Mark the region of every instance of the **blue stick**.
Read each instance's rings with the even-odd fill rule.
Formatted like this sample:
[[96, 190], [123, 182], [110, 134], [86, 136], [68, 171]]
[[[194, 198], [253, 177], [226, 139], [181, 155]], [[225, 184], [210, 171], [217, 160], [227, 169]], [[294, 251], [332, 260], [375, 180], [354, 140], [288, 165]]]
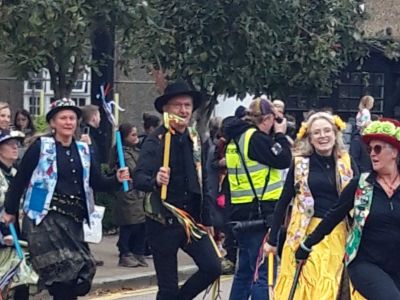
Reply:
[[[118, 156], [118, 157], [120, 168], [124, 168], [126, 166], [125, 163], [124, 155], [123, 150], [121, 136], [120, 132], [117, 129], [116, 132], [116, 145]], [[129, 190], [128, 181], [126, 180], [125, 179], [122, 183], [123, 187], [123, 191], [126, 192]]]
[[16, 231], [14, 225], [15, 224], [10, 223], [9, 226], [10, 231], [13, 238], [14, 243], [17, 253], [18, 256], [20, 260], [23, 260], [24, 257], [23, 252], [19, 243], [19, 242]]

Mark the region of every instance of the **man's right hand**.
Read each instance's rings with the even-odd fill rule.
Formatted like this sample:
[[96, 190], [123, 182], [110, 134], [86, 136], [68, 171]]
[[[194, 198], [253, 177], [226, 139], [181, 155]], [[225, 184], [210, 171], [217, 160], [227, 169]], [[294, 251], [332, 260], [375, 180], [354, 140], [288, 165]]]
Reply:
[[281, 123], [278, 123], [276, 120], [274, 123], [274, 131], [275, 133], [279, 133], [286, 134], [287, 128], [287, 122], [286, 118], [283, 118]]
[[15, 221], [15, 215], [7, 214], [9, 213], [4, 212], [3, 217], [2, 216], [3, 221], [7, 226], [11, 223], [14, 223]]
[[167, 185], [168, 185], [170, 176], [170, 168], [164, 167], [160, 167], [160, 168], [156, 176], [156, 182], [158, 186]]

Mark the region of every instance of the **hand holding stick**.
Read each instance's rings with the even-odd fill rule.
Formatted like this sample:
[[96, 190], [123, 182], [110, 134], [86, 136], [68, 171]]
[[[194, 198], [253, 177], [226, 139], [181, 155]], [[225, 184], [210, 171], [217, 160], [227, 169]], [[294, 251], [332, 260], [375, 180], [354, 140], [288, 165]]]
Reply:
[[[118, 155], [119, 165], [121, 169], [126, 167], [123, 149], [122, 144], [121, 135], [119, 131], [120, 130], [116, 130], [116, 146]], [[123, 187], [123, 191], [126, 192], [129, 190], [128, 181], [126, 180], [125, 179], [122, 183]]]
[[[164, 126], [167, 130], [167, 131], [164, 138], [164, 145], [163, 162], [163, 166], [165, 169], [169, 169], [170, 152], [171, 144], [171, 137], [175, 132], [173, 128], [171, 126], [174, 122], [177, 123], [184, 121], [184, 119], [176, 115], [165, 112], [164, 112], [163, 116]], [[167, 185], [163, 184], [161, 188], [161, 199], [166, 201], [167, 197]]]

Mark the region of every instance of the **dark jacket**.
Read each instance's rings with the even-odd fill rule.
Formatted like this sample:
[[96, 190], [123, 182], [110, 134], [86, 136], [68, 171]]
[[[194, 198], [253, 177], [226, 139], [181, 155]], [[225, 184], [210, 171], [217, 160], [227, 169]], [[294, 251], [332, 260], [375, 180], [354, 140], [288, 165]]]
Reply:
[[90, 149], [92, 157], [93, 157], [95, 162], [97, 162], [97, 163], [100, 168], [101, 163], [105, 162], [106, 164], [108, 160], [106, 153], [110, 153], [106, 150], [106, 138], [104, 134], [101, 130], [100, 128], [96, 128], [90, 125], [83, 122], [82, 122], [80, 126], [81, 133], [83, 133], [83, 131], [85, 127], [89, 127], [89, 134], [91, 141]]
[[[205, 161], [202, 159], [202, 186], [198, 181], [195, 164], [193, 156], [193, 143], [187, 131], [183, 134], [177, 133], [173, 135], [171, 139], [170, 160], [170, 168], [171, 170], [166, 201], [176, 207], [184, 210], [190, 214], [195, 220], [206, 225], [211, 225], [210, 214], [209, 212], [211, 199], [206, 188], [207, 186], [207, 177], [205, 165]], [[160, 192], [161, 188], [156, 185], [156, 175], [162, 165], [164, 148], [164, 138], [166, 130], [162, 125], [146, 138], [142, 146], [137, 166], [133, 175], [133, 184], [136, 189], [146, 192], [151, 192], [151, 196], [150, 206], [164, 217], [174, 217], [165, 207], [161, 205]]]
[[358, 130], [353, 134], [353, 136], [350, 144], [350, 148], [349, 151], [350, 155], [355, 162], [360, 172], [361, 173], [366, 172], [372, 170], [372, 165], [370, 157], [367, 151], [367, 148], [365, 144], [362, 140], [361, 136]]
[[[206, 154], [206, 169], [208, 177], [208, 189], [211, 197], [214, 203], [218, 195], [219, 187], [219, 170], [213, 167], [212, 163], [213, 163], [214, 154], [216, 146], [213, 141], [209, 137], [206, 142], [203, 144], [203, 148], [202, 151], [207, 153]], [[204, 146], [207, 145], [207, 147]]]
[[[115, 198], [113, 202], [113, 213], [115, 224], [119, 226], [124, 225], [137, 224], [145, 222], [145, 216], [143, 206], [143, 202], [145, 193], [131, 188], [128, 192], [119, 191], [115, 192]], [[129, 168], [130, 174], [133, 174], [135, 168], [139, 157], [139, 150], [135, 147], [123, 146], [125, 161], [126, 166]], [[118, 166], [117, 154], [114, 146], [110, 161], [110, 167], [116, 169], [120, 166]]]
[[141, 134], [138, 136], [139, 140], [139, 142], [137, 146], [138, 149], [141, 149], [144, 142], [148, 135], [147, 133], [142, 133], [144, 134]]
[[[291, 150], [291, 146], [284, 134], [279, 133], [274, 135], [268, 135], [258, 129], [252, 136], [250, 140], [248, 154], [249, 158], [267, 166], [277, 169], [285, 169], [289, 167], [292, 159]], [[223, 131], [227, 139], [227, 143], [233, 139], [239, 140], [242, 134], [244, 133], [253, 126], [246, 122], [235, 117], [233, 117], [226, 120], [225, 119]], [[237, 205], [231, 205], [231, 212], [230, 217], [232, 221], [242, 221], [254, 219], [258, 219], [258, 204], [254, 202]], [[276, 201], [262, 201], [261, 204], [262, 210], [264, 217], [273, 213]], [[272, 150], [275, 144], [280, 144], [281, 148], [280, 152], [276, 154]]]

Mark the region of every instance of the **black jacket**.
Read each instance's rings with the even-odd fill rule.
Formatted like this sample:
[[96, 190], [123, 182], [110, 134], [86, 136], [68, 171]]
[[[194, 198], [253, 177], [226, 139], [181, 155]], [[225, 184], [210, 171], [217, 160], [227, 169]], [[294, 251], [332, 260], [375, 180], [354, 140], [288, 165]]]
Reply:
[[371, 170], [372, 170], [372, 165], [370, 157], [367, 151], [367, 148], [365, 144], [362, 140], [361, 136], [358, 130], [353, 134], [353, 136], [350, 144], [350, 148], [349, 151], [350, 155], [354, 160], [360, 172], [367, 172]]
[[[198, 180], [193, 155], [193, 144], [187, 131], [183, 134], [177, 133], [173, 135], [171, 139], [170, 160], [170, 181], [168, 185], [167, 202], [187, 212], [197, 221], [207, 225], [211, 225], [210, 212], [209, 213], [211, 199], [206, 188], [207, 186], [207, 177], [204, 158], [202, 161], [202, 172], [203, 176], [202, 189]], [[139, 159], [133, 177], [133, 184], [135, 189], [147, 192], [153, 192], [157, 202], [161, 202], [160, 195], [160, 188], [156, 184], [156, 175], [162, 165], [164, 148], [164, 137], [166, 130], [162, 125], [146, 138], [142, 146]], [[172, 217], [172, 214], [161, 205], [161, 212], [164, 217]]]
[[[248, 154], [249, 158], [267, 166], [277, 169], [284, 169], [289, 168], [292, 159], [291, 150], [291, 146], [284, 134], [279, 133], [274, 135], [268, 135], [258, 129], [252, 136], [250, 140]], [[253, 126], [248, 123], [235, 117], [225, 120], [223, 130], [228, 142], [232, 139], [238, 140], [243, 133]], [[256, 203], [254, 202], [249, 204], [231, 205], [231, 221], [237, 221], [255, 219], [259, 217], [257, 213], [258, 208]], [[264, 216], [266, 216], [273, 213], [276, 201], [262, 201], [262, 209]], [[276, 154], [271, 150], [276, 143], [280, 144], [281, 148], [280, 153]]]

